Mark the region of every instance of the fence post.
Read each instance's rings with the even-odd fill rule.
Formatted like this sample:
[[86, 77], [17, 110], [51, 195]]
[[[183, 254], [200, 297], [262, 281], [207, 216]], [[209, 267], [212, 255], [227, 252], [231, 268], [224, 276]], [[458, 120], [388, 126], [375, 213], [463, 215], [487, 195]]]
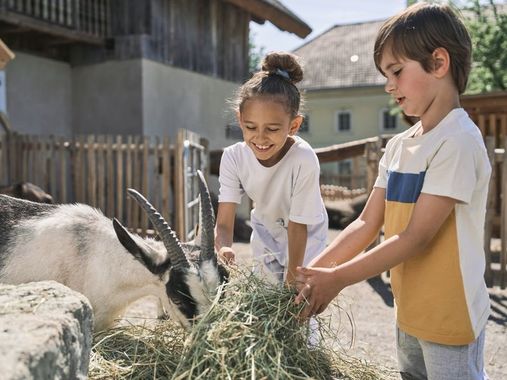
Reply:
[[372, 191], [376, 178], [378, 174], [378, 164], [381, 154], [381, 149], [382, 141], [380, 137], [377, 137], [375, 141], [370, 142], [366, 143], [365, 150], [366, 159], [367, 167], [367, 190], [368, 194]]
[[489, 159], [492, 169], [492, 174], [490, 180], [486, 206], [486, 210], [484, 232], [484, 249], [486, 266], [484, 275], [485, 281], [488, 287], [493, 286], [494, 280], [491, 265], [491, 244], [492, 232], [495, 214], [496, 181], [495, 158], [495, 136], [485, 136], [485, 142]]
[[502, 166], [502, 171], [501, 208], [501, 222], [500, 226], [501, 230], [500, 234], [501, 236], [501, 244], [500, 267], [500, 285], [501, 289], [505, 288], [507, 277], [507, 241], [506, 243], [507, 235], [507, 187], [506, 183], [507, 179], [507, 136], [504, 139], [504, 150]]

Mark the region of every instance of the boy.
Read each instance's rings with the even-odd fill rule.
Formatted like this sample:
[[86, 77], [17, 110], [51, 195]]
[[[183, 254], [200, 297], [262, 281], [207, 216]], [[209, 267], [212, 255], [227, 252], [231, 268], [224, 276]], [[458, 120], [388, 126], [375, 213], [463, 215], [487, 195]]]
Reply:
[[[465, 89], [471, 63], [471, 42], [465, 26], [447, 5], [417, 3], [384, 23], [376, 39], [374, 57], [377, 68], [387, 79], [385, 90], [394, 98], [406, 115], [419, 117], [420, 121], [389, 141], [379, 165], [379, 174], [363, 213], [350, 225], [306, 268], [298, 268], [300, 285], [296, 301], [309, 300], [302, 317], [321, 313], [343, 288], [391, 269], [391, 283], [396, 304], [398, 361], [403, 379], [484, 379], [483, 360], [484, 332], [489, 313], [489, 297], [483, 277], [485, 266], [483, 246], [486, 198], [491, 169], [480, 131], [460, 107], [459, 96]], [[375, 238], [383, 224], [386, 240], [365, 254], [359, 255]]]

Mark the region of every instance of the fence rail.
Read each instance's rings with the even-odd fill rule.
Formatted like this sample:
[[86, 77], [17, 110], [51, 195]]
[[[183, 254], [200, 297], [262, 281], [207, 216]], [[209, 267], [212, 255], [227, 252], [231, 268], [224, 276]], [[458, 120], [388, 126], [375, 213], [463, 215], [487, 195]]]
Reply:
[[[148, 234], [149, 224], [146, 216], [126, 193], [126, 188], [134, 188], [144, 195], [161, 213], [169, 224], [175, 229], [179, 237], [185, 239], [189, 234], [189, 230], [182, 226], [195, 225], [197, 212], [185, 213], [186, 205], [178, 205], [175, 193], [176, 186], [184, 181], [180, 178], [182, 171], [176, 167], [181, 164], [175, 157], [181, 146], [188, 145], [187, 134], [180, 133], [177, 140], [172, 142], [167, 138], [132, 136], [80, 136], [71, 140], [58, 137], [47, 137], [12, 134], [0, 135], [0, 183], [5, 185], [20, 182], [32, 182], [51, 194], [56, 202], [61, 203], [81, 202], [99, 208], [108, 217], [115, 217], [141, 234]], [[206, 170], [202, 161], [185, 162], [187, 171]], [[190, 196], [196, 197], [196, 188]]]

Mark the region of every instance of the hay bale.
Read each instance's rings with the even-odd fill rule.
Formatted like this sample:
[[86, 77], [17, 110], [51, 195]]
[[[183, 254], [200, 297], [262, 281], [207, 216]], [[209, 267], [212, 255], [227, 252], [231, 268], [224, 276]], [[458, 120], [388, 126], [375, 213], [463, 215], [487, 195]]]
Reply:
[[170, 321], [163, 321], [151, 325], [119, 327], [96, 336], [90, 366], [90, 379], [116, 378], [145, 379], [161, 378], [168, 379], [240, 379], [244, 378], [261, 379], [379, 379], [384, 378], [370, 366], [358, 360], [341, 355], [327, 346], [326, 342], [333, 338], [332, 331], [325, 322], [321, 323], [321, 338], [318, 346], [308, 346], [309, 331], [307, 323], [300, 322], [297, 317], [301, 307], [293, 304], [294, 292], [287, 287], [268, 283], [251, 274], [239, 272], [235, 274], [231, 282], [221, 289], [211, 309], [196, 322], [190, 331], [185, 331]]

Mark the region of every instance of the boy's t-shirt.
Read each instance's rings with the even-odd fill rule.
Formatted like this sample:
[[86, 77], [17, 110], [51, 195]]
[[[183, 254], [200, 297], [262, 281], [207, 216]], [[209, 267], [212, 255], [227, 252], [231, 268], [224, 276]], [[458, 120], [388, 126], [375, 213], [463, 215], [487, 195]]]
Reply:
[[420, 136], [412, 137], [421, 126], [420, 122], [390, 140], [379, 165], [379, 174], [374, 186], [386, 189], [385, 216], [384, 230], [386, 239], [403, 231], [409, 223], [414, 206], [421, 193], [449, 197], [458, 201], [454, 209], [424, 252], [394, 267], [391, 272], [391, 283], [396, 303], [397, 322], [400, 329], [409, 334], [424, 340], [447, 345], [464, 345], [474, 341], [486, 324], [490, 312], [489, 297], [483, 276], [485, 268], [484, 231], [486, 204], [491, 167], [480, 131], [462, 108], [452, 110], [434, 129]]
[[254, 203], [254, 208], [251, 212], [251, 220], [253, 235], [252, 247], [264, 247], [274, 254], [281, 265], [286, 266], [288, 249], [287, 228], [289, 220], [307, 225], [308, 234], [304, 262], [306, 264], [325, 248], [327, 236], [328, 221], [327, 214], [320, 192], [319, 178], [320, 174], [320, 168], [317, 156], [309, 144], [298, 136], [294, 136], [295, 141], [283, 158], [272, 167], [266, 167], [260, 164], [251, 149], [243, 141], [225, 148], [221, 159], [219, 180], [220, 184], [219, 202], [227, 202], [240, 203], [242, 196], [246, 193]]

